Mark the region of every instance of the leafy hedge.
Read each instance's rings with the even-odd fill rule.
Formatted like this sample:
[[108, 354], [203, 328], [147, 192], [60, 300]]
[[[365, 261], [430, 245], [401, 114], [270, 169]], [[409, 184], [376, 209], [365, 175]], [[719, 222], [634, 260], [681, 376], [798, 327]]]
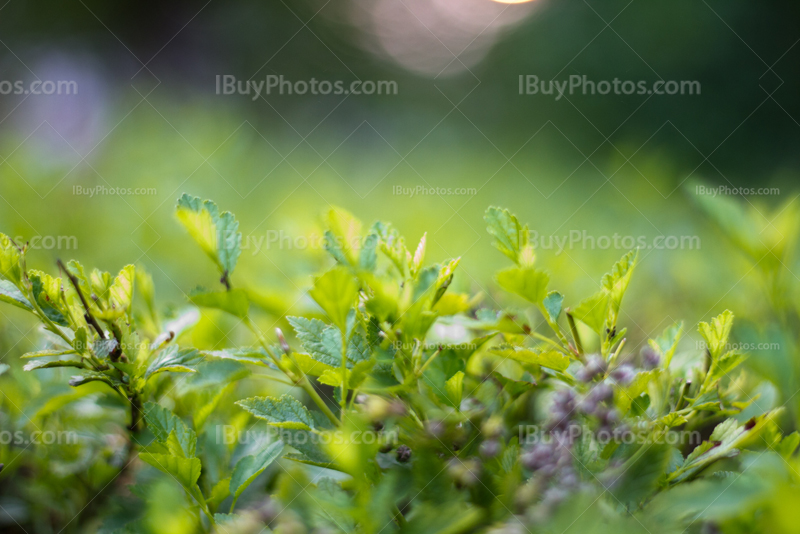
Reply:
[[[729, 310], [698, 326], [705, 343], [704, 356], [675, 363], [684, 324], [675, 322], [636, 353], [627, 348], [623, 298], [637, 266], [637, 251], [625, 254], [602, 279], [600, 291], [574, 303], [549, 286], [549, 276], [537, 263], [527, 228], [505, 209], [489, 208], [484, 216], [495, 247], [511, 261], [495, 280], [519, 305], [537, 312], [497, 311], [480, 305], [480, 297], [449, 290], [460, 259], [425, 265], [426, 238], [411, 252], [395, 228], [379, 221], [366, 230], [352, 215], [336, 207], [328, 213], [325, 246], [337, 265], [315, 278], [308, 294], [319, 313], [287, 318], [294, 335], [264, 331], [252, 288], [234, 276], [243, 241], [236, 219], [213, 203], [184, 195], [177, 204], [177, 218], [219, 271], [219, 289], [195, 289], [189, 296], [193, 309], [170, 322], [159, 312], [150, 275], [131, 264], [115, 275], [68, 262], [53, 275], [26, 267], [26, 247], [0, 234], [0, 300], [35, 315], [43, 331], [44, 349], [24, 355], [24, 371], [71, 367], [73, 394], [60, 393], [47, 413], [54, 414], [71, 402], [114, 408], [126, 421], [109, 448], [85, 438], [72, 445], [69, 470], [33, 473], [12, 459], [0, 475], [10, 485], [53, 479], [53, 502], [41, 502], [46, 488], [23, 494], [32, 510], [47, 510], [53, 517], [29, 520], [34, 531], [173, 532], [316, 532], [411, 533], [510, 532], [681, 532], [720, 527], [732, 533], [783, 527], [787, 517], [773, 491], [777, 484], [785, 486], [784, 498], [797, 498], [797, 434], [783, 435], [776, 422], [781, 409], [759, 411], [744, 386], [743, 353], [728, 348], [735, 317]], [[224, 312], [251, 333], [240, 345], [212, 351], [193, 349], [188, 333], [197, 320], [196, 308]], [[165, 524], [147, 503], [159, 499], [154, 480], [165, 480], [185, 493]], [[267, 378], [283, 395], [242, 397], [246, 378]], [[86, 488], [67, 504], [60, 481], [69, 476], [84, 477]], [[25, 403], [26, 377], [4, 365], [17, 383], [4, 396]], [[252, 427], [261, 430], [255, 443], [242, 439]], [[100, 429], [114, 420], [106, 415], [95, 423]], [[99, 460], [91, 456], [101, 449], [110, 455]]]

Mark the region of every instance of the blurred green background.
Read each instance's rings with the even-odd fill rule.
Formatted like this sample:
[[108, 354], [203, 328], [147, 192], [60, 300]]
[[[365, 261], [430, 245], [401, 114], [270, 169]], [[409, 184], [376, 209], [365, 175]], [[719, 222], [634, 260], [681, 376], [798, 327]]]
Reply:
[[[238, 275], [259, 281], [266, 293], [301, 308], [309, 274], [329, 261], [318, 247], [319, 214], [331, 204], [345, 207], [368, 224], [377, 219], [392, 221], [414, 243], [427, 231], [430, 259], [463, 256], [457, 286], [486, 294], [484, 305], [500, 307], [490, 273], [506, 263], [490, 246], [481, 216], [488, 205], [509, 207], [539, 236], [630, 236], [646, 244], [625, 311], [636, 344], [681, 317], [691, 326], [728, 307], [756, 321], [766, 309], [751, 262], [731, 249], [697, 208], [696, 179], [709, 186], [776, 188], [780, 194], [743, 196], [763, 225], [796, 194], [799, 131], [798, 4], [791, 2], [612, 2], [539, 0], [507, 5], [486, 0], [433, 0], [229, 2], [111, 3], [82, 0], [70, 3], [11, 1], [1, 8], [0, 26], [3, 81], [76, 81], [78, 95], [5, 94], [0, 97], [0, 229], [14, 237], [69, 236], [76, 247], [32, 250], [31, 265], [50, 269], [59, 256], [114, 271], [129, 262], [144, 264], [153, 274], [165, 304], [183, 305], [185, 293], [199, 283], [213, 285], [213, 272], [174, 222], [173, 205], [182, 192], [210, 198], [240, 218], [246, 248]], [[602, 275], [625, 251], [623, 246], [586, 247], [581, 239], [565, 249], [540, 244], [538, 258], [571, 305], [595, 290]], [[591, 80], [698, 81], [701, 94], [520, 95], [520, 75], [564, 81], [577, 74]], [[290, 81], [396, 81], [397, 95], [217, 94], [217, 76], [260, 82], [273, 75]], [[687, 236], [694, 245], [661, 251], [650, 246], [658, 236]], [[129, 189], [133, 194], [84, 194], [95, 187]], [[442, 194], [395, 194], [420, 187], [451, 190]], [[18, 320], [5, 310], [0, 322]]]

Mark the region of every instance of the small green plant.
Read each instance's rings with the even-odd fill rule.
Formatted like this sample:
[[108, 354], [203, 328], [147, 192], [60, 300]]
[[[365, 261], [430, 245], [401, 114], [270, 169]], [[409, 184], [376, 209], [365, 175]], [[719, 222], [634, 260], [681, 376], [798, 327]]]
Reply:
[[[243, 240], [236, 219], [213, 203], [184, 195], [177, 204], [177, 218], [219, 270], [219, 289], [196, 289], [188, 296], [193, 307], [229, 315], [249, 333], [250, 342], [215, 351], [180, 345], [187, 337], [169, 327], [157, 311], [151, 278], [142, 270], [127, 265], [116, 277], [96, 270], [87, 275], [80, 263], [60, 264], [60, 278], [26, 268], [26, 247], [0, 235], [0, 300], [33, 313], [49, 336], [51, 348], [29, 355], [25, 371], [69, 367], [79, 369], [69, 384], [79, 389], [98, 381], [123, 400], [128, 414], [128, 449], [185, 490], [186, 532], [261, 532], [266, 525], [280, 532], [562, 532], [574, 524], [587, 531], [608, 531], [677, 532], [707, 522], [736, 521], [736, 514], [671, 513], [679, 502], [706, 502], [725, 493], [724, 477], [750, 482], [747, 470], [775, 477], [782, 466], [763, 466], [762, 455], [793, 466], [800, 435], [783, 436], [775, 422], [781, 410], [758, 411], [742, 386], [744, 354], [728, 348], [734, 317], [728, 310], [698, 328], [706, 348], [699, 354], [679, 350], [684, 324], [675, 323], [634, 353], [629, 349], [622, 302], [637, 265], [637, 251], [625, 254], [602, 279], [599, 291], [577, 302], [549, 288], [549, 275], [537, 263], [527, 228], [505, 209], [489, 208], [484, 216], [495, 247], [512, 262], [495, 277], [516, 309], [498, 310], [482, 305], [480, 297], [452, 291], [460, 259], [426, 266], [426, 237], [411, 251], [395, 227], [379, 222], [367, 228], [340, 207], [327, 212], [325, 246], [336, 265], [315, 277], [309, 291], [309, 313], [285, 318], [294, 335], [264, 331], [254, 288], [234, 275]], [[269, 430], [255, 447], [221, 438], [207, 422], [220, 412], [236, 435], [259, 421]], [[259, 376], [284, 389], [253, 396], [237, 394], [236, 381]], [[116, 527], [118, 532], [161, 532], [141, 514]], [[732, 505], [762, 506], [763, 495], [754, 490]], [[182, 383], [186, 372], [212, 386], [202, 391]], [[269, 496], [250, 487], [256, 482], [269, 469]], [[781, 519], [769, 512], [762, 526]]]

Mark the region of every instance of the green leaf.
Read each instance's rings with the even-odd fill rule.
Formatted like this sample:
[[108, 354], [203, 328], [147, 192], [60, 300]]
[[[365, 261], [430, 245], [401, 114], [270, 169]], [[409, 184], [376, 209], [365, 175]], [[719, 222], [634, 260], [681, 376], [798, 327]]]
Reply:
[[332, 207], [326, 214], [326, 221], [327, 228], [325, 245], [327, 250], [341, 263], [346, 265], [355, 266], [359, 264], [359, 251], [361, 247], [361, 222], [345, 209], [338, 207]]
[[400, 236], [396, 229], [390, 225], [378, 221], [372, 226], [372, 231], [378, 235], [381, 250], [392, 262], [398, 270], [401, 276], [405, 277], [408, 271], [407, 257], [411, 256], [404, 243], [404, 238]]
[[374, 271], [377, 265], [377, 248], [379, 241], [379, 237], [375, 232], [371, 233], [365, 238], [363, 246], [360, 252], [359, 263], [359, 267], [361, 270], [370, 272]]
[[251, 456], [247, 456], [238, 461], [231, 476], [229, 489], [235, 500], [241, 495], [243, 491], [277, 459], [281, 456], [285, 445], [281, 440], [271, 444], [259, 454]]
[[445, 383], [446, 393], [453, 406], [457, 409], [460, 407], [463, 394], [463, 386], [464, 372], [459, 371]]
[[99, 318], [106, 320], [113, 320], [122, 316], [130, 309], [133, 297], [135, 276], [135, 267], [131, 264], [122, 269], [115, 279], [108, 292], [108, 300], [109, 308], [98, 314]]
[[61, 356], [66, 355], [74, 354], [77, 352], [72, 349], [48, 349], [39, 351], [27, 353], [22, 356], [21, 355], [21, 359], [27, 359], [45, 357]]
[[82, 360], [67, 359], [69, 360], [53, 360], [49, 361], [43, 360], [34, 360], [27, 363], [23, 368], [24, 371], [31, 371], [39, 369], [62, 367], [70, 367], [83, 368], [83, 364]]
[[269, 397], [257, 397], [240, 400], [236, 404], [260, 419], [266, 420], [270, 426], [301, 430], [310, 430], [315, 428], [315, 423], [311, 414], [300, 401], [289, 395], [284, 395], [279, 398]]
[[94, 381], [101, 381], [116, 389], [127, 386], [124, 383], [106, 373], [94, 371], [84, 371], [82, 374], [71, 377], [68, 384], [73, 387], [77, 387]]
[[[294, 329], [303, 349], [314, 359], [330, 367], [341, 367], [341, 357], [342, 343], [340, 330], [319, 320], [291, 316], [286, 318]], [[359, 332], [354, 332], [349, 338], [347, 349], [348, 368], [358, 362], [368, 360], [371, 355], [371, 350], [367, 341]]]
[[661, 422], [669, 428], [675, 427], [679, 426], [688, 422], [688, 420], [682, 415], [671, 413], [661, 419]]
[[193, 373], [197, 371], [191, 367], [202, 361], [202, 357], [197, 350], [188, 348], [182, 349], [176, 345], [169, 345], [160, 351], [157, 357], [148, 367], [145, 373], [145, 380], [159, 373], [166, 372], [186, 372]]
[[188, 493], [197, 499], [202, 499], [197, 486], [197, 481], [201, 473], [202, 467], [201, 461], [197, 458], [184, 458], [162, 454], [138, 453], [141, 460], [162, 472], [169, 475], [185, 488]]
[[176, 213], [179, 220], [202, 249], [217, 265], [222, 274], [228, 277], [233, 273], [241, 252], [242, 234], [238, 232], [239, 224], [230, 212], [220, 213], [216, 204], [208, 200], [203, 202], [198, 198], [185, 194], [179, 199]]
[[778, 409], [753, 419], [742, 425], [732, 417], [716, 426], [709, 439], [697, 447], [687, 456], [683, 465], [672, 478], [675, 483], [688, 479], [710, 464], [717, 460], [738, 454], [738, 449], [750, 441], [759, 445], [763, 445], [757, 437], [761, 432], [782, 410]]
[[547, 273], [530, 268], [514, 267], [501, 271], [497, 275], [497, 281], [501, 287], [508, 291], [517, 295], [535, 304], [542, 304], [545, 297], [549, 278]]
[[0, 277], [4, 278], [11, 282], [13, 286], [18, 286], [21, 282], [20, 254], [18, 249], [12, 242], [10, 238], [0, 232]]
[[552, 291], [548, 293], [543, 302], [544, 307], [547, 312], [549, 319], [551, 323], [556, 323], [561, 312], [564, 296], [557, 291]]
[[197, 436], [195, 432], [188, 427], [182, 419], [169, 410], [153, 402], [147, 402], [144, 407], [144, 414], [148, 427], [160, 443], [166, 444], [171, 434], [174, 434], [183, 451], [184, 455], [189, 458], [194, 457], [196, 453]]
[[335, 367], [319, 361], [308, 354], [295, 352], [292, 355], [298, 367], [304, 374], [316, 377], [320, 377], [327, 372], [333, 372], [338, 369]]
[[508, 347], [504, 348], [492, 349], [492, 352], [502, 357], [512, 359], [527, 364], [532, 364], [537, 365], [558, 371], [564, 371], [569, 367], [570, 361], [569, 357], [559, 352], [552, 350], [537, 352], [530, 349], [519, 347]]
[[[220, 505], [230, 494], [230, 477], [218, 481], [212, 489], [206, 500], [209, 506], [215, 507]], [[224, 515], [222, 514], [215, 514], [215, 517], [219, 515]]]
[[202, 291], [192, 292], [189, 297], [190, 301], [197, 306], [222, 310], [242, 319], [248, 317], [249, 307], [249, 301], [245, 289], [233, 289], [229, 291], [213, 292], [208, 292]]
[[637, 262], [638, 254], [638, 250], [627, 253], [613, 267], [610, 273], [606, 274], [601, 281], [602, 287], [609, 297], [608, 315], [606, 321], [607, 328], [613, 329], [617, 323], [618, 315], [622, 300], [629, 283]]
[[665, 471], [671, 456], [671, 451], [668, 445], [661, 443], [646, 443], [640, 446], [646, 448], [636, 458], [633, 462], [625, 466], [624, 470], [615, 481], [614, 487], [611, 491], [615, 498], [626, 504], [634, 504], [644, 501], [656, 490], [658, 483]]
[[523, 227], [514, 215], [507, 210], [494, 207], [490, 207], [485, 211], [484, 219], [488, 225], [487, 230], [494, 238], [493, 245], [518, 265], [525, 265], [529, 266], [533, 264], [533, 250], [528, 243], [529, 237], [528, 226]]
[[0, 302], [4, 302], [29, 311], [33, 311], [33, 307], [28, 300], [12, 282], [8, 280], [0, 280]]
[[661, 355], [661, 359], [662, 367], [666, 369], [669, 365], [678, 345], [683, 333], [683, 322], [679, 321], [669, 327], [655, 340], [649, 340], [649, 345]]
[[346, 270], [342, 268], [334, 268], [315, 280], [314, 288], [308, 293], [326, 313], [333, 323], [344, 333], [347, 328], [347, 316], [351, 309], [355, 305], [358, 294], [358, 286], [353, 276]]
[[606, 318], [606, 314], [608, 307], [608, 296], [604, 291], [600, 291], [580, 302], [577, 307], [570, 311], [571, 315], [588, 326], [596, 333], [601, 335]]
[[104, 359], [109, 357], [112, 352], [120, 345], [117, 340], [113, 338], [109, 339], [105, 339], [99, 338], [93, 342], [92, 346], [92, 350], [100, 359]]
[[711, 366], [706, 376], [702, 386], [701, 391], [706, 391], [715, 385], [716, 382], [729, 374], [744, 361], [745, 355], [735, 351], [731, 351], [717, 358], [712, 358]]
[[215, 351], [202, 351], [201, 355], [213, 358], [223, 359], [236, 361], [242, 363], [254, 364], [269, 367], [275, 367], [266, 359], [270, 356], [265, 352], [263, 348], [241, 348], [237, 349], [226, 349]]
[[47, 274], [39, 271], [30, 271], [29, 276], [32, 286], [32, 291], [33, 297], [38, 304], [42, 311], [51, 321], [60, 326], [69, 326], [65, 316], [60, 308], [63, 304], [60, 291], [61, 285], [61, 278], [54, 278]]
[[728, 338], [733, 324], [734, 316], [731, 311], [727, 310], [711, 320], [712, 323], [700, 322], [698, 330], [705, 340], [712, 359], [721, 356], [725, 349], [728, 342]]

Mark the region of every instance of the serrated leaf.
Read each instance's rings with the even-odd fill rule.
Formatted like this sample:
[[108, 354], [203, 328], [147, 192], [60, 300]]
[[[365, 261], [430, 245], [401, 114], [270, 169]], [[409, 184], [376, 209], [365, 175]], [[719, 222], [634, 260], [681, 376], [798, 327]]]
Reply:
[[70, 367], [83, 368], [83, 362], [80, 360], [74, 360], [33, 360], [24, 365], [23, 370], [26, 371], [31, 371], [39, 369], [63, 367]]
[[669, 428], [675, 427], [679, 426], [688, 422], [688, 420], [682, 415], [675, 413], [671, 413], [662, 418], [661, 422]]
[[325, 220], [330, 238], [326, 240], [326, 248], [337, 260], [346, 265], [355, 266], [359, 264], [359, 253], [361, 246], [361, 222], [345, 209], [338, 207], [332, 207], [326, 214]]
[[700, 322], [698, 330], [705, 340], [712, 358], [717, 358], [722, 355], [728, 342], [728, 338], [733, 324], [734, 316], [731, 311], [727, 310], [711, 320], [712, 323]]
[[37, 351], [24, 354], [20, 359], [26, 359], [46, 357], [62, 356], [65, 355], [76, 354], [76, 351], [73, 349], [47, 349], [45, 350]]
[[4, 302], [32, 312], [33, 308], [28, 300], [12, 282], [8, 280], [0, 280], [0, 302]]
[[[218, 481], [211, 490], [210, 494], [206, 498], [206, 502], [213, 507], [219, 506], [230, 494], [230, 477]], [[219, 515], [224, 515], [222, 514], [215, 514], [215, 517]]]
[[525, 263], [522, 259], [530, 257], [530, 264], [532, 264], [532, 250], [528, 243], [529, 235], [527, 226], [523, 227], [514, 215], [507, 210], [494, 207], [490, 207], [485, 211], [484, 219], [488, 225], [487, 230], [494, 238], [493, 245], [518, 265]]
[[609, 298], [608, 314], [606, 322], [608, 328], [614, 328], [617, 323], [618, 315], [622, 300], [628, 286], [637, 262], [638, 254], [638, 250], [627, 253], [613, 267], [610, 273], [606, 274], [601, 281], [602, 286]]
[[299, 430], [310, 430], [315, 428], [315, 423], [309, 411], [300, 401], [289, 395], [284, 395], [279, 398], [269, 397], [257, 397], [240, 400], [236, 404], [260, 419], [266, 420], [270, 426]]
[[60, 326], [69, 326], [65, 316], [61, 309], [65, 305], [62, 301], [60, 292], [61, 278], [54, 278], [47, 274], [40, 271], [32, 271], [28, 274], [31, 282], [33, 297], [38, 304], [42, 311], [51, 321]]
[[682, 467], [674, 476], [670, 477], [675, 483], [688, 479], [710, 464], [717, 460], [738, 454], [740, 448], [749, 443], [763, 444], [757, 437], [761, 432], [782, 410], [778, 409], [753, 419], [742, 425], [732, 417], [716, 426], [709, 439], [694, 449], [687, 457]]
[[113, 320], [122, 316], [130, 309], [133, 297], [135, 276], [135, 267], [131, 264], [122, 269], [114, 280], [108, 291], [108, 309], [98, 313], [99, 318], [106, 320]]
[[233, 289], [229, 291], [211, 292], [199, 291], [189, 295], [190, 301], [197, 306], [222, 310], [239, 318], [243, 319], [248, 316], [249, 308], [249, 302], [247, 292], [243, 289]]
[[[314, 359], [328, 366], [337, 368], [341, 366], [341, 354], [342, 346], [340, 330], [319, 320], [291, 316], [286, 318], [294, 329], [303, 349]], [[371, 356], [371, 351], [368, 341], [358, 332], [354, 332], [349, 338], [347, 349], [348, 368], [361, 361], [368, 360]]]
[[150, 363], [145, 373], [145, 380], [159, 373], [166, 372], [188, 372], [193, 373], [197, 371], [191, 367], [202, 361], [202, 357], [196, 349], [182, 349], [175, 345], [169, 345], [160, 352], [154, 361]]
[[20, 254], [17, 248], [12, 242], [10, 238], [0, 232], [0, 277], [4, 278], [11, 282], [13, 286], [19, 285], [21, 281]]
[[208, 200], [203, 202], [198, 198], [185, 194], [179, 199], [176, 213], [179, 220], [202, 249], [217, 265], [223, 275], [230, 276], [234, 270], [241, 252], [242, 234], [238, 232], [239, 224], [230, 212], [220, 212], [216, 204]]
[[600, 291], [580, 302], [570, 313], [573, 317], [579, 320], [588, 326], [599, 335], [602, 333], [606, 318], [606, 314], [608, 307], [609, 297], [604, 291]]
[[86, 371], [81, 374], [72, 377], [69, 381], [69, 386], [76, 387], [95, 381], [100, 381], [105, 383], [115, 389], [126, 386], [125, 384], [113, 377], [101, 372], [93, 371]]
[[641, 446], [646, 448], [633, 462], [626, 466], [624, 470], [615, 481], [614, 486], [611, 491], [615, 498], [626, 504], [634, 504], [643, 501], [652, 495], [665, 471], [671, 456], [671, 449], [668, 445], [661, 443], [646, 443]]
[[669, 365], [678, 345], [683, 333], [683, 322], [679, 321], [667, 328], [659, 337], [654, 340], [649, 340], [649, 345], [660, 354], [662, 367], [666, 369]]
[[556, 323], [561, 312], [564, 296], [557, 291], [550, 291], [544, 299], [543, 304], [544, 307], [547, 312], [549, 319], [551, 323]]
[[570, 361], [569, 357], [559, 352], [550, 350], [538, 352], [530, 349], [519, 347], [507, 347], [505, 348], [491, 349], [492, 352], [504, 358], [509, 358], [527, 364], [537, 365], [558, 371], [564, 371], [569, 367]]
[[268, 355], [263, 348], [240, 348], [238, 349], [225, 349], [214, 351], [202, 351], [201, 355], [213, 358], [231, 360], [243, 363], [254, 364], [273, 368], [275, 365], [267, 360]]
[[308, 293], [326, 313], [333, 323], [343, 332], [347, 330], [347, 317], [351, 309], [355, 305], [358, 294], [358, 286], [353, 276], [345, 269], [339, 267], [331, 270], [316, 279], [313, 289]]
[[190, 458], [195, 456], [197, 439], [196, 433], [187, 426], [183, 420], [169, 410], [153, 402], [147, 402], [144, 407], [144, 414], [148, 427], [160, 443], [166, 444], [170, 435], [174, 433], [178, 442], [186, 457]]
[[514, 267], [501, 271], [497, 275], [497, 283], [506, 290], [517, 295], [534, 304], [541, 304], [547, 294], [547, 286], [549, 282], [549, 276], [547, 273], [530, 268]]
[[114, 337], [109, 339], [97, 339], [92, 345], [92, 350], [99, 358], [104, 359], [109, 357], [110, 355], [119, 345], [118, 341]]
[[714, 386], [717, 381], [726, 376], [744, 361], [745, 355], [735, 351], [731, 351], [719, 357], [712, 357], [712, 361], [711, 366], [706, 376], [702, 386], [701, 391], [705, 391]]
[[237, 462], [230, 479], [230, 491], [235, 501], [239, 497], [244, 490], [277, 459], [281, 456], [284, 448], [284, 444], [281, 440], [269, 445], [261, 452], [256, 455], [250, 456], [246, 456]]
[[380, 239], [376, 233], [370, 233], [365, 239], [359, 257], [359, 269], [370, 272], [374, 271], [377, 265], [377, 247]]
[[162, 454], [139, 453], [139, 458], [146, 463], [154, 467], [160, 471], [172, 477], [188, 491], [193, 497], [197, 498], [199, 493], [197, 486], [197, 481], [201, 473], [202, 467], [201, 461], [197, 458], [184, 458]]

